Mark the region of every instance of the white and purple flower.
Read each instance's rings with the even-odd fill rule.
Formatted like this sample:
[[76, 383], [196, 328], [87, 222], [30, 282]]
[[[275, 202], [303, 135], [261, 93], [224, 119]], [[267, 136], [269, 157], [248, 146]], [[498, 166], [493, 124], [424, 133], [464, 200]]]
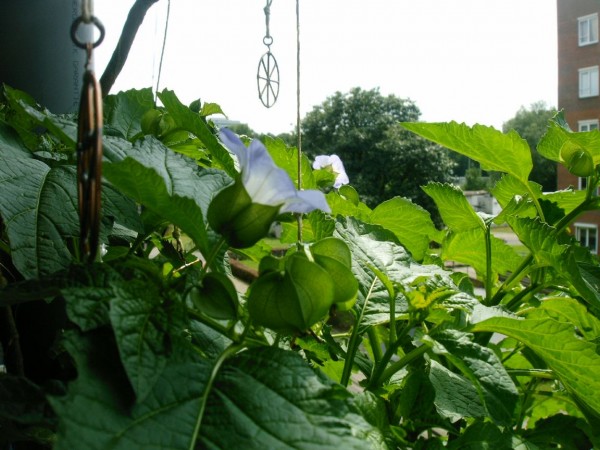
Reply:
[[222, 234], [232, 246], [242, 248], [251, 246], [267, 234], [271, 224], [280, 213], [306, 213], [318, 209], [327, 212], [331, 211], [323, 193], [316, 190], [297, 190], [288, 174], [276, 165], [263, 144], [257, 140], [253, 140], [247, 148], [236, 134], [225, 128], [220, 133], [220, 139], [227, 148], [238, 157], [240, 169], [240, 176], [236, 178], [234, 184], [219, 192], [209, 206], [208, 219], [212, 228]]
[[334, 183], [334, 188], [339, 189], [341, 186], [349, 183], [349, 179], [347, 175], [343, 164], [341, 160], [338, 155], [332, 154], [334, 155], [320, 155], [316, 157], [313, 163], [313, 169], [320, 170], [326, 170], [332, 173], [336, 176]]

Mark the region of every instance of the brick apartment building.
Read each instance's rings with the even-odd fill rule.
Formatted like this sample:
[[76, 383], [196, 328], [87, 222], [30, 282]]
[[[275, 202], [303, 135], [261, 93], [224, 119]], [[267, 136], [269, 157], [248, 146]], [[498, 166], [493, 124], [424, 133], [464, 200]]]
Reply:
[[[558, 110], [564, 110], [566, 120], [573, 131], [587, 131], [599, 129], [600, 113], [600, 53], [599, 28], [600, 0], [557, 0], [558, 52]], [[590, 248], [593, 253], [598, 254], [598, 237], [600, 221], [600, 212], [590, 212], [577, 218], [573, 231], [580, 243]], [[559, 164], [557, 176], [558, 189], [562, 189], [571, 186], [578, 189], [584, 189], [586, 180], [570, 174], [563, 166]]]

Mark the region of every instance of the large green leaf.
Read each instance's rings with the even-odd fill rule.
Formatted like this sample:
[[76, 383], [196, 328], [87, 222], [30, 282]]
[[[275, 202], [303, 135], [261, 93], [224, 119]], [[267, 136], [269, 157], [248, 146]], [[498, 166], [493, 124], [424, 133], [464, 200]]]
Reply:
[[273, 348], [261, 348], [243, 352], [225, 364], [218, 376], [208, 401], [206, 414], [202, 423], [199, 440], [202, 448], [221, 449], [341, 449], [353, 449], [386, 448], [381, 433], [366, 421], [352, 404], [350, 394], [343, 387], [316, 373], [295, 353]]
[[[361, 309], [366, 303], [362, 326], [365, 326], [388, 322], [390, 313], [389, 294], [385, 285], [381, 282], [373, 268], [380, 272], [396, 283], [415, 275], [410, 266], [412, 260], [407, 251], [401, 246], [393, 233], [377, 225], [365, 224], [353, 218], [339, 218], [334, 235], [347, 243], [352, 253], [352, 270], [359, 283], [358, 305]], [[397, 314], [407, 313], [408, 305], [404, 296], [397, 296], [395, 300], [395, 310]]]
[[581, 149], [592, 156], [594, 165], [600, 164], [600, 131], [596, 130], [588, 132], [573, 132], [569, 127], [564, 117], [564, 113], [561, 111], [551, 120], [546, 132], [540, 141], [537, 147], [537, 151], [546, 158], [559, 162], [564, 163], [563, 156], [568, 150], [577, 149]]
[[144, 113], [154, 107], [154, 100], [151, 88], [139, 89], [141, 90], [134, 89], [107, 96], [104, 100], [104, 113], [105, 127], [119, 132], [122, 137], [130, 141], [140, 136], [142, 132], [141, 125], [141, 119]]
[[582, 402], [598, 415], [600, 415], [600, 366], [600, 357], [595, 343], [584, 340], [577, 336], [573, 325], [563, 319], [556, 321], [554, 314], [548, 314], [542, 310], [536, 312], [523, 320], [500, 317], [492, 318], [474, 325], [473, 331], [497, 332], [517, 339], [530, 348], [554, 371], [566, 388]]
[[478, 124], [472, 127], [454, 122], [446, 123], [427, 123], [405, 122], [400, 124], [405, 128], [423, 137], [466, 156], [480, 163], [482, 169], [504, 172], [513, 175], [525, 185], [533, 166], [529, 144], [514, 131], [504, 134], [496, 129]]
[[476, 228], [485, 230], [485, 225], [481, 217], [480, 218], [469, 203], [461, 189], [454, 185], [437, 183], [431, 183], [422, 188], [434, 201], [446, 226], [451, 230], [456, 231], [465, 231]]
[[208, 239], [204, 219], [209, 201], [216, 189], [224, 180], [223, 175], [213, 172], [205, 173], [191, 160], [171, 151], [152, 136], [136, 142], [124, 160], [105, 163], [104, 172], [107, 179], [121, 191], [153, 212], [175, 224], [188, 234], [202, 251], [206, 251], [208, 247]]
[[10, 243], [13, 263], [25, 278], [36, 278], [54, 273], [68, 266], [71, 260], [71, 255], [65, 243], [66, 238], [78, 235], [79, 223], [76, 206], [77, 196], [75, 167], [59, 167], [52, 169], [44, 163], [33, 159], [8, 159], [0, 155], [0, 214], [4, 221]]
[[576, 260], [576, 255], [571, 245], [561, 244], [556, 237], [554, 228], [538, 220], [513, 218], [508, 217], [508, 222], [520, 239], [531, 251], [538, 265], [554, 268], [558, 276], [565, 278], [590, 305], [600, 308], [600, 292], [597, 288], [597, 280], [592, 275], [595, 265], [586, 270], [581, 269], [590, 265], [582, 264]]
[[157, 95], [174, 120], [177, 126], [193, 134], [201, 140], [210, 152], [218, 166], [224, 169], [229, 176], [233, 177], [237, 174], [232, 157], [229, 153], [213, 134], [207, 124], [205, 119], [180, 102], [173, 92], [166, 89]]
[[63, 397], [51, 397], [50, 402], [59, 417], [59, 426], [57, 438], [54, 448], [58, 450], [69, 450], [82, 448], [104, 450], [109, 448], [115, 450], [148, 449], [152, 450], [173, 449], [188, 449], [193, 447], [191, 442], [206, 378], [210, 367], [191, 350], [178, 349], [172, 357], [150, 393], [142, 403], [134, 404], [131, 388], [118, 357], [118, 353], [112, 332], [104, 328], [84, 335], [71, 332], [66, 333], [65, 347], [75, 359], [78, 374], [77, 379], [68, 385], [67, 395]]
[[471, 382], [462, 376], [451, 371], [434, 360], [430, 361], [429, 379], [435, 390], [435, 399], [434, 403], [439, 414], [453, 422], [466, 417], [479, 418], [487, 417], [487, 413], [480, 399], [476, 388]]
[[422, 260], [429, 249], [430, 242], [437, 239], [438, 232], [433, 223], [428, 212], [421, 207], [404, 198], [397, 197], [379, 204], [373, 211], [368, 222], [381, 226], [393, 232], [401, 243], [408, 249], [416, 260]]
[[[466, 231], [448, 234], [443, 244], [441, 256], [445, 261], [454, 261], [466, 264], [474, 268], [478, 274], [486, 274], [486, 251], [484, 230], [478, 228]], [[520, 263], [522, 259], [513, 248], [500, 239], [491, 234], [492, 260], [492, 270], [493, 274], [503, 274], [509, 271], [514, 271]]]
[[[79, 221], [77, 207], [77, 193], [76, 170], [75, 166], [58, 166], [52, 168], [43, 162], [29, 158], [10, 158], [0, 155], [0, 215], [3, 217], [10, 243], [13, 261], [18, 270], [27, 278], [34, 278], [51, 274], [68, 266], [72, 258], [68, 248], [69, 240], [79, 236]], [[109, 221], [103, 221], [100, 232], [102, 243], [106, 240], [116, 222], [131, 230], [139, 231], [141, 227], [136, 205], [108, 184], [103, 183], [102, 198], [102, 215]]]
[[117, 342], [122, 363], [136, 394], [136, 399], [138, 403], [144, 400], [150, 392], [166, 367], [173, 337], [179, 335], [185, 327], [180, 320], [178, 324], [178, 303], [174, 303], [169, 309], [169, 302], [164, 302], [157, 288], [141, 280], [133, 280], [123, 286], [115, 288], [115, 294], [110, 303], [110, 318]]
[[518, 391], [497, 355], [490, 349], [473, 342], [471, 334], [460, 332], [456, 330], [446, 330], [434, 336], [437, 344], [433, 348], [436, 353], [443, 354], [456, 366], [460, 369], [463, 373], [476, 387], [482, 402], [486, 409], [489, 416], [497, 423], [501, 425], [508, 425], [512, 423], [513, 415], [518, 399]]

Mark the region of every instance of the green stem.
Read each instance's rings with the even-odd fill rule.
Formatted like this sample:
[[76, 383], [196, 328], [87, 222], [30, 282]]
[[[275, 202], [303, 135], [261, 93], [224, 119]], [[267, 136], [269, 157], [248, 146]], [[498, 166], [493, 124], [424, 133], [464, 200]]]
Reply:
[[371, 348], [373, 353], [374, 358], [376, 365], [380, 361], [383, 356], [381, 346], [381, 341], [378, 333], [375, 327], [370, 327], [367, 331]]
[[485, 292], [485, 302], [486, 306], [492, 299], [492, 290], [493, 286], [492, 271], [492, 257], [491, 234], [491, 223], [486, 223], [485, 228], [486, 262], [486, 269]]
[[359, 328], [365, 313], [369, 298], [378, 278], [374, 277], [361, 309], [360, 313], [357, 317], [348, 346], [342, 374], [340, 384], [347, 387], [349, 382], [355, 355], [358, 348]]
[[221, 237], [220, 239], [213, 248], [207, 258], [205, 264], [202, 269], [201, 274], [202, 278], [206, 272], [207, 272], [208, 268], [212, 266], [214, 260], [222, 247], [226, 242], [225, 238]]
[[511, 284], [518, 280], [522, 273], [529, 265], [533, 260], [533, 254], [530, 253], [527, 257], [525, 257], [517, 269], [504, 281], [491, 300], [488, 306], [495, 306], [499, 304], [503, 297], [503, 293], [511, 286]]
[[197, 417], [191, 441], [190, 442], [189, 450], [194, 450], [201, 426], [206, 407], [207, 401], [219, 371], [226, 360], [231, 356], [237, 353], [241, 350], [245, 348], [245, 345], [235, 343], [226, 348], [216, 361], [206, 385], [202, 395]]
[[399, 371], [411, 362], [424, 354], [428, 349], [429, 351], [430, 346], [426, 344], [422, 344], [422, 345], [414, 349], [399, 360], [388, 367], [383, 373], [377, 383], [377, 385], [381, 384], [385, 380], [390, 379], [395, 373]]
[[233, 336], [230, 330], [224, 326], [215, 321], [214, 321], [191, 309], [188, 309], [188, 314], [194, 319], [198, 321], [221, 334], [228, 337], [230, 339], [236, 341], [235, 336]]
[[389, 342], [388, 347], [391, 347], [393, 343], [397, 341], [396, 328], [395, 305], [395, 297], [391, 295], [389, 296], [390, 302], [390, 309], [389, 332]]
[[535, 378], [554, 380], [555, 378], [554, 374], [551, 370], [545, 369], [507, 369], [507, 374], [514, 376], [529, 376]]
[[368, 385], [368, 389], [373, 389], [379, 386], [382, 378], [382, 374], [392, 357], [400, 345], [403, 338], [413, 326], [413, 322], [408, 322], [400, 334], [395, 342], [388, 346], [384, 355], [379, 362], [375, 366], [372, 373], [370, 381]]

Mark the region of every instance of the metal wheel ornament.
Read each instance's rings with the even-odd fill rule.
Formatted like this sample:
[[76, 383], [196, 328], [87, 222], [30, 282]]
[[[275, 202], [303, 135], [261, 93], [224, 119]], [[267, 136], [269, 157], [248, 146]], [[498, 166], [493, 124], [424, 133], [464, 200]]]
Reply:
[[279, 70], [277, 62], [273, 54], [269, 51], [262, 56], [258, 64], [257, 79], [258, 93], [261, 101], [265, 107], [269, 108], [273, 106], [277, 100], [279, 92]]

